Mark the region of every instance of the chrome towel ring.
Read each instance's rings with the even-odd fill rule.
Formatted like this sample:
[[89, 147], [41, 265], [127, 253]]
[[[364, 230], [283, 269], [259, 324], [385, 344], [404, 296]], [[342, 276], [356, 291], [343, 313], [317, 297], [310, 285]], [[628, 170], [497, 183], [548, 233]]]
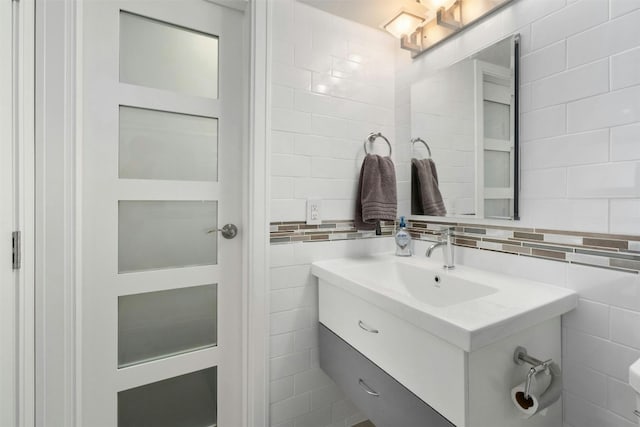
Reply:
[[432, 154], [429, 146], [428, 146], [427, 142], [422, 139], [418, 137], [411, 139], [412, 147], [417, 142], [421, 142], [426, 148], [428, 152], [429, 156], [429, 158], [432, 158]]
[[371, 143], [375, 142], [377, 138], [382, 138], [387, 144], [389, 148], [389, 157], [391, 156], [392, 152], [392, 147], [389, 141], [385, 136], [380, 133], [382, 132], [377, 132], [379, 133], [372, 133], [368, 135], [364, 142], [364, 148], [365, 154], [370, 154], [367, 150], [367, 143]]

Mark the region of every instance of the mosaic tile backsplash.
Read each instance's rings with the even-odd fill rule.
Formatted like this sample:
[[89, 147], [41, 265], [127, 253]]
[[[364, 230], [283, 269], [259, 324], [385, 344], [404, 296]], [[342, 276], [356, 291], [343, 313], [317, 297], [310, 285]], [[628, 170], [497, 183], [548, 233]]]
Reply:
[[[453, 227], [455, 231], [454, 243], [458, 246], [515, 254], [521, 256], [528, 256], [556, 261], [639, 273], [640, 269], [640, 236], [563, 231], [557, 230], [448, 222], [431, 222], [419, 220], [408, 220], [408, 230], [414, 239], [423, 240], [436, 240], [439, 230], [445, 227]], [[357, 239], [393, 236], [396, 228], [396, 222], [386, 221], [381, 224], [382, 236], [376, 236], [374, 231], [359, 231], [355, 229], [353, 220], [324, 221], [319, 225], [308, 225], [304, 222], [273, 222], [270, 226], [270, 238], [271, 244]]]

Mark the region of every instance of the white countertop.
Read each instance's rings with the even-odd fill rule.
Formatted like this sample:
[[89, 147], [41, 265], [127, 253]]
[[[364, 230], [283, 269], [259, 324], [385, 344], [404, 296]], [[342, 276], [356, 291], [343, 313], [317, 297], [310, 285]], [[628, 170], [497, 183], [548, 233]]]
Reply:
[[[443, 269], [441, 263], [422, 257], [397, 257], [391, 254], [356, 258], [343, 258], [312, 263], [312, 272], [315, 276], [343, 289], [469, 352], [473, 351], [532, 326], [570, 311], [577, 306], [577, 294], [571, 290], [548, 284], [485, 271], [461, 265], [449, 271]], [[440, 276], [443, 288], [447, 284], [447, 280], [472, 282], [496, 288], [492, 294], [445, 306], [437, 306], [422, 302], [411, 296], [380, 285], [380, 268], [394, 268], [393, 263], [402, 263], [425, 269], [425, 287], [430, 284], [436, 274]]]

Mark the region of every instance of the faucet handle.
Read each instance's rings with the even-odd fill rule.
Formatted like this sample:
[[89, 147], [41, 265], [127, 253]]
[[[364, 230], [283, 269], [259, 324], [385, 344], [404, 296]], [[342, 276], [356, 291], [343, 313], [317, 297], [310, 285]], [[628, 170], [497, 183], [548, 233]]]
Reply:
[[444, 237], [451, 236], [453, 236], [454, 228], [455, 227], [445, 227], [441, 229], [440, 230], [439, 234]]

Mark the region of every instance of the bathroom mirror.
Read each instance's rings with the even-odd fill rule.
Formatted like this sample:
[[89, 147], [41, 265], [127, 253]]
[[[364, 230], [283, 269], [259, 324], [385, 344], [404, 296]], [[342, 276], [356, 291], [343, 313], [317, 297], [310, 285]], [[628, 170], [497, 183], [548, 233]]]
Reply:
[[[411, 86], [411, 99], [412, 215], [422, 215], [473, 218], [518, 219], [518, 61], [519, 35], [513, 35], [486, 48], [454, 64], [421, 79]], [[434, 187], [435, 177], [446, 211], [434, 207], [433, 199], [438, 197]]]

